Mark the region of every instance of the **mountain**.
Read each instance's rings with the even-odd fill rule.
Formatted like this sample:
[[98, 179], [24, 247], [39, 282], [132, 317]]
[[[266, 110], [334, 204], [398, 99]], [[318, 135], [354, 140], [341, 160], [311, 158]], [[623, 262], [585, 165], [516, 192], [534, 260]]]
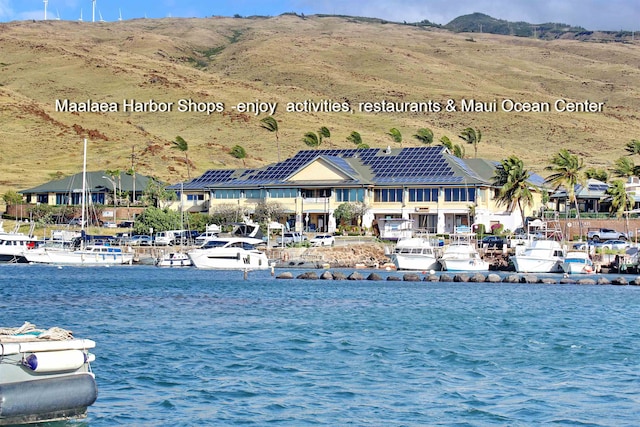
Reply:
[[[574, 40], [546, 40], [481, 33], [458, 33], [432, 26], [402, 24], [363, 18], [288, 14], [276, 17], [136, 20], [104, 23], [57, 21], [25, 21], [0, 24], [0, 193], [32, 187], [48, 180], [78, 172], [82, 166], [82, 138], [89, 137], [88, 170], [118, 169], [126, 172], [133, 164], [138, 172], [174, 183], [187, 179], [186, 157], [190, 160], [192, 177], [212, 168], [259, 167], [307, 148], [302, 141], [304, 134], [326, 125], [332, 134], [320, 147], [354, 147], [346, 138], [355, 129], [372, 148], [396, 145], [387, 133], [393, 126], [403, 133], [403, 146], [420, 144], [413, 136], [423, 126], [433, 130], [436, 141], [445, 135], [457, 144], [465, 144], [458, 136], [466, 126], [483, 130], [478, 156], [498, 160], [512, 154], [520, 156], [531, 170], [540, 172], [561, 146], [581, 155], [588, 165], [607, 169], [624, 152], [626, 141], [640, 138], [640, 117], [636, 103], [640, 96], [640, 48], [638, 43], [586, 43]], [[554, 111], [554, 103], [582, 106], [586, 100], [602, 107], [600, 111], [580, 113]], [[524, 108], [550, 104], [550, 112], [502, 112], [502, 101]], [[260, 125], [274, 105], [279, 127], [278, 138]], [[246, 159], [238, 159], [228, 152], [238, 144], [247, 151]], [[172, 143], [178, 135], [188, 142], [187, 156]], [[399, 108], [420, 108], [424, 111], [390, 112]], [[446, 111], [447, 103], [453, 101], [456, 111]]]

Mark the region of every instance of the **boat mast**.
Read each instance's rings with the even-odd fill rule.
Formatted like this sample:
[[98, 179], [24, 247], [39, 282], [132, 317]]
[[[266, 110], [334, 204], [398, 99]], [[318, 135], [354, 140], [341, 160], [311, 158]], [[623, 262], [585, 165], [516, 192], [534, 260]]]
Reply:
[[[85, 225], [86, 196], [86, 172], [87, 150], [87, 140], [85, 137], [84, 142], [83, 167], [82, 184], [81, 207], [81, 230], [84, 231]], [[84, 239], [84, 236], [81, 237]]]

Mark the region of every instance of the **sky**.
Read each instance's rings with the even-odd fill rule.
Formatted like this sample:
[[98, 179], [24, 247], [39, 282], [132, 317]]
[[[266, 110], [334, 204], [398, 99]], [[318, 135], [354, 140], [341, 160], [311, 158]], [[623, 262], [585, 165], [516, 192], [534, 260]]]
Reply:
[[[259, 15], [274, 16], [287, 12], [310, 14], [335, 14], [381, 18], [391, 21], [419, 22], [425, 19], [437, 24], [446, 24], [458, 16], [478, 12], [484, 13], [495, 18], [513, 21], [524, 21], [534, 24], [553, 22], [583, 27], [589, 30], [640, 31], [640, 0], [274, 0], [239, 0], [227, 1], [191, 0], [96, 0], [95, 20], [116, 21], [121, 13], [123, 19], [176, 17], [243, 16]], [[44, 0], [0, 0], [0, 22], [33, 19], [44, 19]], [[48, 0], [47, 19], [79, 20], [81, 11], [84, 21], [92, 21], [92, 0]]]

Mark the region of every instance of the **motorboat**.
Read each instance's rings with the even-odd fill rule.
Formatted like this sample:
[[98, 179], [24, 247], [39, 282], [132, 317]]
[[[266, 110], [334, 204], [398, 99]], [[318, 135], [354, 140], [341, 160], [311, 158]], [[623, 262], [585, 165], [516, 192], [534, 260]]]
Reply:
[[563, 272], [562, 264], [565, 258], [565, 251], [558, 241], [545, 239], [533, 240], [520, 252], [510, 258], [517, 272], [536, 273], [548, 273]]
[[443, 270], [452, 271], [488, 271], [490, 264], [482, 259], [476, 247], [475, 240], [475, 234], [452, 234], [450, 237], [450, 243], [445, 249], [442, 256], [439, 260]]
[[261, 270], [269, 268], [269, 260], [264, 252], [255, 247], [264, 242], [260, 239], [241, 237], [219, 237], [214, 239], [209, 240], [203, 245], [188, 252], [187, 253], [193, 264], [196, 268], [203, 269], [236, 270]]
[[131, 264], [135, 253], [129, 248], [115, 247], [107, 245], [96, 245], [94, 244], [76, 249], [64, 246], [45, 245], [41, 247], [23, 252], [23, 255], [29, 263], [41, 263], [61, 265], [83, 265], [87, 266], [96, 265], [112, 265]]
[[37, 329], [31, 323], [27, 322], [19, 328], [0, 328], [0, 421], [0, 425], [15, 425], [68, 420], [85, 418], [87, 410], [97, 399], [97, 384], [90, 365], [96, 357], [88, 351], [95, 347], [95, 342], [88, 339], [75, 339], [70, 332], [60, 328], [53, 328], [46, 330]]
[[[18, 263], [27, 262], [25, 257], [23, 256], [23, 252], [36, 248], [41, 242], [33, 234], [35, 224], [32, 224], [29, 234], [25, 234], [17, 231], [18, 227], [12, 232], [8, 232], [0, 231], [0, 262]], [[1, 224], [0, 225], [0, 229], [2, 229]]]
[[158, 258], [155, 265], [159, 267], [189, 267], [193, 265], [190, 258], [186, 253], [182, 252], [170, 252]]
[[398, 241], [393, 252], [389, 255], [398, 270], [417, 270], [424, 271], [441, 269], [438, 261], [440, 250], [439, 246], [431, 239], [427, 237], [410, 237], [412, 238], [402, 239]]
[[565, 273], [570, 274], [590, 274], [594, 272], [594, 266], [592, 261], [589, 255], [586, 251], [568, 251], [566, 255], [562, 264], [562, 268]]

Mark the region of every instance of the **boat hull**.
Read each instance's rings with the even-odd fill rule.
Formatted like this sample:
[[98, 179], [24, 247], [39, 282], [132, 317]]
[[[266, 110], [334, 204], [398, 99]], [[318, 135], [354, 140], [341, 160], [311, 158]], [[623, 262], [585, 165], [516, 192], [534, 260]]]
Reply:
[[489, 271], [489, 263], [483, 260], [479, 259], [441, 259], [440, 262], [442, 265], [443, 270], [450, 271]]
[[41, 248], [28, 251], [23, 254], [28, 263], [40, 263], [62, 265], [111, 265], [130, 264], [133, 260], [133, 253], [121, 251], [115, 252], [105, 252], [103, 253], [79, 250], [73, 251], [51, 248]]
[[410, 254], [393, 254], [391, 257], [393, 262], [398, 270], [408, 270], [425, 271], [433, 269], [434, 270], [440, 270], [440, 265], [435, 256], [427, 256], [418, 254], [414, 255]]
[[247, 251], [237, 248], [229, 248], [227, 249], [217, 248], [215, 249], [196, 249], [188, 253], [190, 259], [194, 266], [199, 269], [230, 270], [264, 270], [269, 268], [269, 262], [267, 257], [264, 253], [257, 251]]
[[517, 272], [528, 273], [557, 273], [562, 272], [562, 259], [537, 258], [533, 257], [529, 257], [522, 255], [524, 256], [518, 256], [512, 257], [513, 264]]

